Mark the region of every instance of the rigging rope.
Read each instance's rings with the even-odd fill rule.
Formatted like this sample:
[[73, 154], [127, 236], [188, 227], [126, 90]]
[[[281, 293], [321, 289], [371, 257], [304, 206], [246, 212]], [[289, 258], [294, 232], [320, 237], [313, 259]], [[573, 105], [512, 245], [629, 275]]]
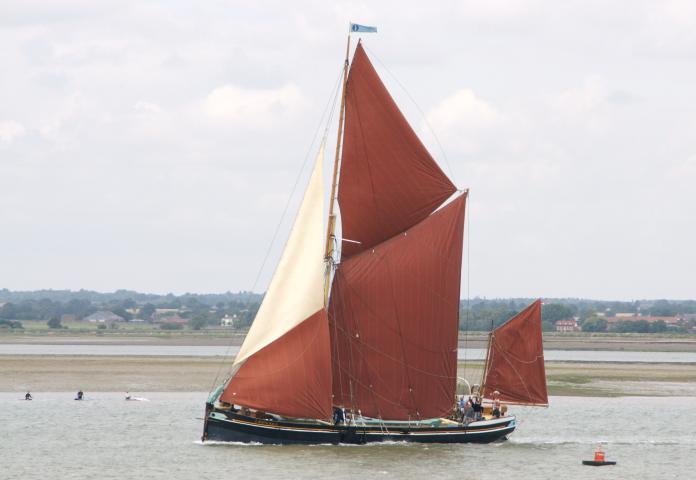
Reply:
[[[465, 209], [465, 213], [466, 229], [469, 239], [466, 245], [466, 264], [464, 268], [466, 269], [466, 305], [465, 328], [465, 338], [464, 361], [464, 378], [467, 378], [468, 365], [467, 361], [468, 351], [468, 345], [469, 323], [471, 310], [470, 297], [470, 274], [471, 270], [470, 261], [471, 241], [470, 220], [470, 203], [471, 201], [470, 190], [467, 194]], [[482, 381], [478, 383], [481, 385]]]

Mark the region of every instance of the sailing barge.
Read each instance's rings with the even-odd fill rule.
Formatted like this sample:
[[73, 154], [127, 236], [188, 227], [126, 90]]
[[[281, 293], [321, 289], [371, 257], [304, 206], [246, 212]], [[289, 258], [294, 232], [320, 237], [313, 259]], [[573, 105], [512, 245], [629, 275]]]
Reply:
[[[492, 416], [490, 407], [474, 420], [456, 413], [458, 330], [465, 204], [468, 190], [459, 190], [441, 170], [407, 122], [375, 71], [360, 41], [349, 63], [350, 38], [349, 34], [344, 70], [337, 142], [326, 233], [324, 229], [323, 141], [301, 204], [281, 258], [258, 313], [232, 365], [230, 376], [207, 400], [202, 440], [283, 444], [326, 444], [396, 441], [452, 443], [473, 442], [487, 443], [506, 438], [516, 427], [516, 418], [510, 415]], [[538, 301], [491, 333], [480, 394], [508, 404], [547, 405], [540, 317], [542, 304]], [[334, 199], [338, 200], [340, 220], [335, 212]], [[340, 221], [342, 238], [335, 233]]]

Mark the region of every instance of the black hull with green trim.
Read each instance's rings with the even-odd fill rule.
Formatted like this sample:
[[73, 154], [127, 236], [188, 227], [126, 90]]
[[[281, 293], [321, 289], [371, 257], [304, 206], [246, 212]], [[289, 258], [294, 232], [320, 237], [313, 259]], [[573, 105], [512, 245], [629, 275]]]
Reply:
[[497, 419], [482, 420], [463, 425], [433, 427], [424, 425], [410, 426], [405, 422], [397, 427], [386, 425], [333, 425], [327, 422], [309, 421], [287, 421], [259, 419], [224, 410], [212, 409], [207, 412], [204, 429], [203, 440], [210, 441], [273, 444], [361, 444], [383, 442], [452, 443], [489, 443], [506, 439], [515, 429], [516, 421], [514, 416], [508, 416]]

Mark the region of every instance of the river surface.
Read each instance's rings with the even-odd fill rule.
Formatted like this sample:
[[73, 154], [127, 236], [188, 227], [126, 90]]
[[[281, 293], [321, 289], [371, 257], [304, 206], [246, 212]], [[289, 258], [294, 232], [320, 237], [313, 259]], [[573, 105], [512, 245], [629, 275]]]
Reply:
[[[87, 355], [120, 356], [234, 356], [239, 350], [240, 346], [159, 346], [137, 345], [95, 345], [79, 344], [75, 345], [57, 344], [0, 344], [0, 355]], [[543, 353], [547, 361], [631, 362], [670, 363], [696, 363], [696, 352], [650, 352], [616, 351], [568, 350], [547, 350]], [[484, 360], [486, 349], [469, 348], [469, 349], [460, 348], [458, 354], [459, 360]]]
[[[205, 393], [139, 393], [148, 402], [126, 402], [119, 393], [88, 394], [86, 401], [76, 403], [68, 393], [39, 393], [32, 402], [20, 400], [18, 393], [0, 393], [0, 477], [4, 479], [146, 479], [151, 480], [232, 479], [371, 479], [375, 478], [440, 479], [691, 479], [696, 468], [696, 398], [601, 398], [551, 397], [549, 409], [512, 407], [521, 424], [508, 442], [486, 445], [425, 445], [398, 443], [361, 446], [273, 446], [199, 443]], [[608, 459], [619, 461], [615, 467], [585, 467], [580, 464], [582, 459], [590, 459], [596, 443], [604, 441]]]

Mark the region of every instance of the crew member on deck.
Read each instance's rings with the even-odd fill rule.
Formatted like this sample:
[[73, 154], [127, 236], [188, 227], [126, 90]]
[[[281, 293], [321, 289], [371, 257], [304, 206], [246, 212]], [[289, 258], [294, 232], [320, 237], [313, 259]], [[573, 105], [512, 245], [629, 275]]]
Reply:
[[477, 394], [473, 399], [472, 403], [472, 407], [474, 414], [475, 420], [481, 420], [483, 411], [482, 402], [481, 404], [481, 399]]
[[495, 418], [500, 418], [501, 414], [501, 410], [500, 408], [501, 404], [500, 399], [500, 392], [496, 390], [496, 391], [493, 392], [493, 408], [492, 413]]
[[466, 402], [464, 410], [464, 418], [468, 421], [470, 421], [474, 419], [473, 401], [471, 397], [470, 396]]
[[334, 407], [334, 412], [333, 416], [334, 420], [334, 425], [338, 425], [339, 423], [343, 423], [345, 420], [345, 416], [344, 411], [342, 408], [338, 407]]

